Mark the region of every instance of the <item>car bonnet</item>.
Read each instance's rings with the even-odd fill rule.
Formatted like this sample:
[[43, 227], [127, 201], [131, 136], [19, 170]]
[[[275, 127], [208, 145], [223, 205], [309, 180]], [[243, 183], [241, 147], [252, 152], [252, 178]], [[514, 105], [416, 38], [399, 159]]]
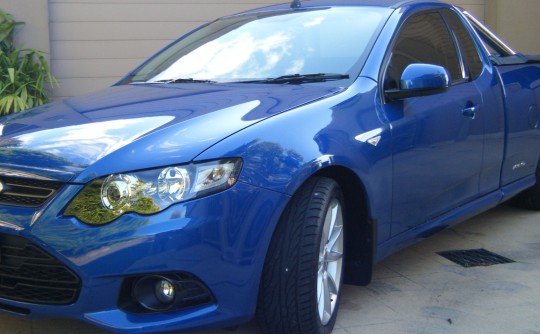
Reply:
[[61, 181], [85, 182], [101, 175], [189, 162], [204, 150], [226, 137], [268, 117], [333, 94], [343, 90], [335, 87], [307, 85], [216, 84], [190, 83], [190, 84], [115, 86], [86, 96], [71, 98], [0, 119], [0, 173], [22, 172]]

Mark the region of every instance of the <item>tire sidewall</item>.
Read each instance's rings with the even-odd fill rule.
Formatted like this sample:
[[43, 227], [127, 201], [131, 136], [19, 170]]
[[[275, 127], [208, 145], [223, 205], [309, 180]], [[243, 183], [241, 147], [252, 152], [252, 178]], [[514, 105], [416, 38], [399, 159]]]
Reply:
[[[316, 238], [316, 250], [312, 253], [313, 257], [312, 269], [311, 269], [314, 274], [311, 284], [313, 304], [313, 322], [317, 324], [318, 329], [317, 333], [321, 333], [328, 334], [332, 332], [336, 321], [342, 292], [345, 260], [345, 253], [342, 259], [341, 275], [338, 283], [338, 291], [336, 304], [332, 315], [329, 321], [326, 325], [322, 324], [318, 311], [317, 292], [317, 276], [319, 261], [318, 257], [319, 253], [319, 248], [322, 240], [325, 218], [333, 199], [337, 199], [341, 208], [344, 224], [346, 220], [343, 195], [339, 186], [335, 181], [327, 178], [321, 178], [317, 184], [320, 185], [328, 183], [331, 188], [329, 195], [324, 201], [323, 208], [323, 214], [318, 219]], [[312, 200], [316, 199], [318, 197], [315, 190]], [[342, 249], [346, 249], [344, 244]], [[342, 233], [346, 232], [344, 228]], [[343, 237], [345, 242], [345, 235]]]
[[343, 245], [343, 252], [346, 248], [345, 241], [346, 211], [344, 205], [344, 197], [338, 184], [333, 179], [322, 177], [314, 177], [306, 182], [294, 195], [285, 209], [275, 230], [266, 255], [259, 293], [257, 311], [257, 318], [262, 332], [269, 334], [327, 334], [331, 333], [336, 322], [342, 290], [344, 275], [344, 253], [342, 260], [340, 277], [337, 283], [338, 288], [337, 299], [331, 316], [327, 324], [323, 325], [319, 316], [317, 296], [317, 287], [320, 249], [326, 215], [334, 199], [338, 201], [341, 208], [342, 220], [344, 227], [342, 231]]

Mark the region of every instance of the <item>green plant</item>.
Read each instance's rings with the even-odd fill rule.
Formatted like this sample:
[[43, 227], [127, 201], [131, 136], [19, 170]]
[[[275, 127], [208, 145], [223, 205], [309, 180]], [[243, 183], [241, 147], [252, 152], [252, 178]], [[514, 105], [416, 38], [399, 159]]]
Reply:
[[51, 73], [46, 59], [43, 52], [35, 49], [14, 48], [13, 38], [15, 27], [24, 23], [15, 21], [11, 15], [0, 9], [0, 115], [4, 115], [20, 111], [44, 104], [48, 101], [47, 83], [53, 86], [58, 83]]

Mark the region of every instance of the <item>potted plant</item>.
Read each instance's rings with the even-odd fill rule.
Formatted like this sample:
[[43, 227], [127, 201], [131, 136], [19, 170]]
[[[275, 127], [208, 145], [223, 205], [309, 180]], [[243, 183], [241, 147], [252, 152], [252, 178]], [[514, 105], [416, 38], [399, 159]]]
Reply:
[[13, 38], [16, 26], [24, 24], [25, 23], [15, 21], [11, 15], [0, 9], [0, 115], [5, 115], [31, 108], [49, 102], [47, 84], [52, 86], [58, 83], [51, 73], [46, 59], [43, 52], [35, 49], [31, 49], [15, 48]]

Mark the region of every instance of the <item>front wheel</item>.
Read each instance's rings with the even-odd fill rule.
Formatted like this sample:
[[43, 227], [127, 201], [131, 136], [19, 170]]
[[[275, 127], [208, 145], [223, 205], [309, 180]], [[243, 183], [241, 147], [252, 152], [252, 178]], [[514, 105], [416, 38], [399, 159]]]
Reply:
[[265, 333], [302, 334], [331, 333], [336, 320], [342, 284], [344, 245], [344, 218], [343, 197], [340, 187], [334, 180], [327, 178], [315, 178], [306, 183], [294, 196], [284, 213], [277, 227], [268, 251], [260, 289], [257, 313], [260, 326]]

